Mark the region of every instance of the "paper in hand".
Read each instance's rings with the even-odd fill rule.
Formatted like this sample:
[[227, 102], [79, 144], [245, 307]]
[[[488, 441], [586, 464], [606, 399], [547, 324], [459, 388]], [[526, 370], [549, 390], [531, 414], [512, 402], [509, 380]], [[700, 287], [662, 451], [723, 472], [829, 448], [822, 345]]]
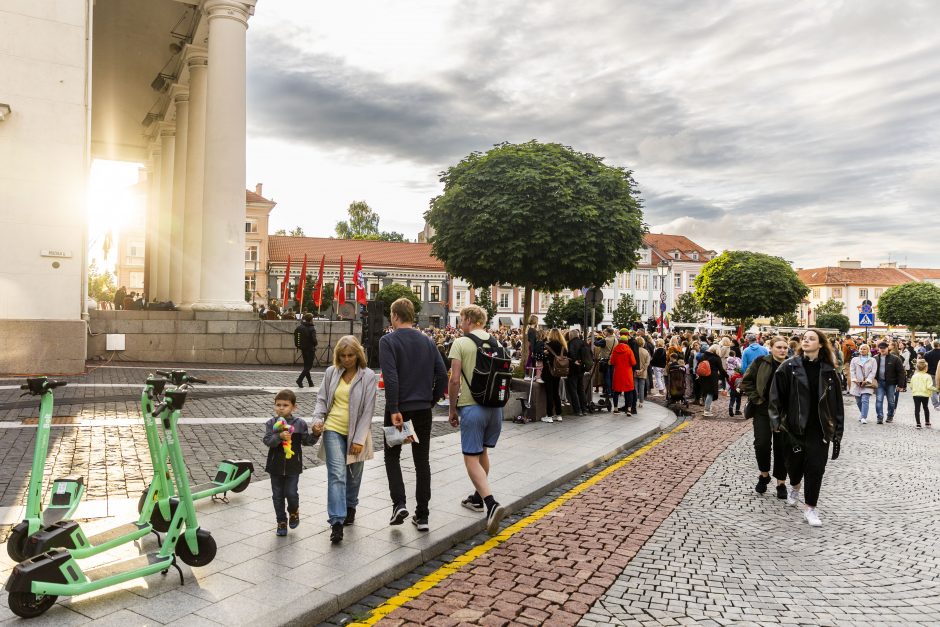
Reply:
[[[401, 430], [394, 426], [383, 426], [386, 443], [389, 447], [399, 446], [406, 443], [418, 442], [419, 440], [410, 421], [405, 421], [402, 426]], [[411, 440], [406, 442], [410, 436]]]

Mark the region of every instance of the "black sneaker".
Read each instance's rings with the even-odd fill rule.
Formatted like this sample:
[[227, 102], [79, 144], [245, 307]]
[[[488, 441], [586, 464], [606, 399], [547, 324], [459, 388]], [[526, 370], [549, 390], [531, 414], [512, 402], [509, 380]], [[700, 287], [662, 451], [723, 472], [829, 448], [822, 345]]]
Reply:
[[766, 491], [771, 478], [768, 475], [767, 477], [760, 475], [757, 483], [755, 487], [756, 492], [763, 495]]
[[334, 523], [331, 527], [330, 543], [335, 544], [340, 543], [343, 539], [344, 533], [343, 524], [339, 523]]
[[404, 506], [400, 505], [394, 505], [392, 515], [389, 524], [392, 525], [400, 525], [408, 518], [409, 514], [408, 510]]
[[354, 524], [356, 512], [356, 508], [351, 508], [347, 508], [346, 516], [344, 522], [344, 526], [349, 526]]
[[778, 499], [784, 500], [788, 497], [788, 492], [785, 484], [778, 484], [776, 487], [776, 495]]
[[299, 512], [289, 513], [289, 519], [288, 524], [291, 529], [295, 529], [299, 524], [300, 520], [299, 516]]
[[429, 526], [427, 518], [420, 518], [416, 516], [412, 518], [412, 524], [416, 527], [418, 531], [426, 532], [429, 531]]
[[894, 419], [894, 417], [893, 416], [889, 416], [886, 420], [885, 422], [890, 423], [892, 423]]
[[486, 529], [489, 535], [493, 536], [497, 535], [499, 529], [499, 525], [506, 512], [502, 506], [497, 502], [496, 501], [487, 513], [487, 520]]
[[484, 504], [481, 498], [479, 498], [476, 494], [472, 494], [460, 502], [462, 506], [473, 511], [482, 513], [484, 510]]
[[282, 537], [288, 535], [287, 522], [278, 522], [276, 529], [276, 535]]

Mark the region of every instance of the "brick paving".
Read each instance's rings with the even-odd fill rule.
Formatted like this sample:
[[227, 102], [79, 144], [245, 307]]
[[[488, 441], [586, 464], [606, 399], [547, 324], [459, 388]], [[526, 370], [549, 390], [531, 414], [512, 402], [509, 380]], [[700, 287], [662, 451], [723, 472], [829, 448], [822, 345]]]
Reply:
[[872, 625], [940, 625], [940, 548], [936, 540], [940, 527], [940, 464], [940, 432], [914, 429], [911, 397], [903, 393], [895, 423], [858, 425], [855, 404], [846, 404], [846, 430], [840, 458], [828, 464], [819, 503], [823, 528], [809, 528], [800, 511], [775, 498], [772, 487], [763, 497], [752, 490], [757, 475], [750, 435], [743, 436], [716, 461], [579, 623], [583, 625], [692, 624], [698, 625], [753, 624]]
[[719, 454], [751, 425], [738, 421], [695, 420], [686, 428], [612, 474], [415, 599], [388, 615], [378, 624], [387, 625], [574, 625], [602, 596]]

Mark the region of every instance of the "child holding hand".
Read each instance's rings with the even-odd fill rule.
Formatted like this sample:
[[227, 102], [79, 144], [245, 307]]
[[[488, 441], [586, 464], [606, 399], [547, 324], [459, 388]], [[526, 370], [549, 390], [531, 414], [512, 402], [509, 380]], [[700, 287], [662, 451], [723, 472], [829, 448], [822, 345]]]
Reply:
[[[270, 475], [273, 500], [277, 523], [276, 536], [287, 536], [288, 526], [293, 529], [299, 525], [299, 476], [303, 470], [302, 446], [315, 444], [319, 436], [308, 429], [308, 425], [303, 419], [294, 417], [293, 413], [296, 409], [296, 396], [292, 391], [285, 389], [275, 395], [274, 407], [276, 416], [266, 422], [263, 442], [268, 448], [268, 452], [265, 470]], [[292, 454], [288, 457], [286, 447]]]

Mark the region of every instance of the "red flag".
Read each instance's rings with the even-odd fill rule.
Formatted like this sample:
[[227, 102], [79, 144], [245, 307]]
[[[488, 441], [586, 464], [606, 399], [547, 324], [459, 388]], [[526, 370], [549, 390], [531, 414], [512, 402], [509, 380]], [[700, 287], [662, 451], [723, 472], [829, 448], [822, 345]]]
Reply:
[[313, 297], [314, 303], [318, 309], [321, 307], [322, 301], [323, 276], [324, 272], [325, 253], [321, 258], [321, 262], [318, 276], [313, 293]]
[[366, 290], [361, 260], [361, 253], [357, 260], [354, 277], [356, 286], [356, 302], [362, 305], [366, 305], [367, 301]]
[[290, 268], [291, 262], [289, 254], [288, 257], [286, 269], [282, 287], [282, 306], [286, 309], [289, 296]]
[[344, 269], [343, 258], [341, 256], [339, 277], [334, 289], [334, 299], [340, 306], [345, 304], [346, 299], [345, 296]]
[[302, 312], [302, 308], [307, 271], [307, 255], [305, 252], [304, 256], [304, 260], [300, 276], [296, 290], [296, 298], [298, 301], [298, 312]]

